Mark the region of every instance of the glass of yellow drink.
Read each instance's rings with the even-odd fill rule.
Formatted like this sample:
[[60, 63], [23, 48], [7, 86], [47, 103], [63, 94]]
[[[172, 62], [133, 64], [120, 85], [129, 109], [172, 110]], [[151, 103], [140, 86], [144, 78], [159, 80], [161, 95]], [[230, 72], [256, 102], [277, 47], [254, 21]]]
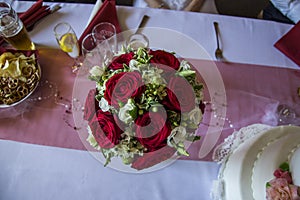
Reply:
[[12, 9], [11, 5], [5, 2], [0, 1], [0, 34], [4, 39], [6, 41], [14, 47], [19, 50], [32, 50], [36, 49], [34, 44], [29, 37], [26, 29], [14, 9]]
[[75, 62], [74, 66], [72, 66], [73, 70], [73, 71], [77, 71], [77, 70], [81, 65], [82, 64], [80, 60], [80, 50], [77, 37], [74, 30], [73, 29], [69, 23], [65, 22], [60, 22], [62, 23], [58, 23], [54, 28], [54, 33], [58, 44], [61, 49], [62, 50], [67, 53], [70, 57], [74, 58]]

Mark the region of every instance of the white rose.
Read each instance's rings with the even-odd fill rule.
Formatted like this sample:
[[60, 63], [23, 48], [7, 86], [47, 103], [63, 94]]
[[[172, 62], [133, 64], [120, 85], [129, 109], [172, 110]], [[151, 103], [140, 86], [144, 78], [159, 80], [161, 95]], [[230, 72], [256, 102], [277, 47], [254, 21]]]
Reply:
[[137, 61], [133, 59], [131, 61], [130, 59], [129, 65], [130, 71], [139, 71], [139, 67], [140, 63]]
[[199, 107], [195, 107], [192, 111], [190, 111], [188, 115], [189, 115], [189, 118], [193, 124], [197, 125], [201, 122], [202, 118], [202, 113]]
[[89, 74], [90, 72], [91, 76], [102, 76], [105, 70], [104, 68], [96, 65], [97, 66], [92, 67], [92, 69], [90, 69]]
[[[186, 133], [187, 135], [186, 128], [182, 126], [179, 126], [173, 129], [168, 137], [168, 142], [172, 140], [177, 144], [181, 142], [184, 142], [185, 141]], [[172, 144], [168, 144], [169, 146], [173, 146]]]
[[109, 111], [110, 107], [106, 99], [102, 97], [100, 101], [99, 102], [99, 106], [103, 112], [105, 112]]
[[182, 61], [181, 61], [180, 65], [183, 70], [190, 70], [191, 67], [190, 66], [188, 62], [184, 60]]
[[89, 134], [87, 139], [86, 139], [92, 147], [93, 147], [98, 150], [100, 150], [100, 148], [95, 138], [94, 137], [90, 128], [90, 126], [88, 126], [87, 129]]
[[122, 107], [121, 107], [119, 111], [118, 116], [120, 120], [127, 124], [133, 121], [134, 120], [134, 116], [132, 116], [130, 112], [135, 110], [136, 108], [135, 104], [134, 103], [131, 99], [129, 99], [126, 104]]

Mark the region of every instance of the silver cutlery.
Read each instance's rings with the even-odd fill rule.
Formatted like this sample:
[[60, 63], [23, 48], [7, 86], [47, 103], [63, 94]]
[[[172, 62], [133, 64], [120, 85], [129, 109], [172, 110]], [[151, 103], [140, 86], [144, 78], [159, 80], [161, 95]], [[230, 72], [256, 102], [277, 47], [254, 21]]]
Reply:
[[137, 30], [136, 30], [135, 34], [139, 33], [139, 30], [145, 26], [147, 22], [150, 17], [148, 15], [144, 15], [139, 25], [138, 26]]
[[223, 58], [223, 53], [221, 49], [220, 50], [219, 39], [219, 31], [218, 22], [215, 22], [213, 23], [214, 25], [215, 32], [217, 44], [217, 49], [215, 51], [215, 56], [217, 60], [222, 60]]
[[37, 21], [34, 21], [26, 26], [28, 32], [32, 31], [35, 25], [43, 19], [49, 15], [52, 14], [61, 9], [61, 6], [58, 4], [54, 4], [56, 5], [49, 6], [48, 10], [50, 11], [42, 17], [42, 18]]

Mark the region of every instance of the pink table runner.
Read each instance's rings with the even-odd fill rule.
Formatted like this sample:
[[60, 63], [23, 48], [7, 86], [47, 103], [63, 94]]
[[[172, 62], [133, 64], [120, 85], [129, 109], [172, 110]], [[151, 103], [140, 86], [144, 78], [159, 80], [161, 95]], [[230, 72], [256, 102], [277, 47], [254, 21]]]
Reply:
[[[234, 130], [253, 123], [265, 123], [274, 124], [274, 116], [276, 108], [280, 104], [286, 104], [293, 108], [299, 115], [300, 111], [300, 98], [296, 91], [300, 86], [300, 70], [295, 70], [273, 67], [234, 63], [224, 63], [189, 59], [203, 77], [209, 75], [211, 80], [218, 79], [221, 77], [225, 90], [218, 90], [218, 85], [209, 85], [210, 91], [206, 90], [206, 100], [209, 101], [216, 97], [221, 96], [225, 97], [226, 102], [216, 102], [212, 107], [217, 109], [210, 110], [211, 106], [207, 105], [203, 123], [199, 126], [198, 133], [203, 137], [200, 141], [193, 144], [189, 149], [191, 155], [188, 159], [199, 159], [199, 155], [199, 151], [204, 141], [210, 143], [214, 146], [222, 142], [224, 138], [231, 134]], [[28, 111], [16, 117], [0, 119], [0, 138], [9, 140], [74, 149], [85, 150], [85, 145], [75, 129], [72, 114], [62, 105], [68, 105], [72, 100], [72, 93], [75, 76], [71, 71], [72, 60], [66, 54], [59, 50], [47, 49], [40, 49], [40, 63], [42, 67], [43, 82], [48, 81], [56, 88], [59, 96], [55, 98], [54, 95], [49, 98], [40, 101], [36, 100], [39, 95], [43, 96], [44, 91], [46, 86], [41, 86], [30, 99], [35, 98], [29, 105]], [[220, 137], [214, 138], [214, 133], [207, 133], [208, 128], [207, 124], [211, 124], [211, 116], [218, 114], [218, 109], [222, 107], [227, 113], [223, 116], [215, 116], [226, 119], [221, 129]], [[212, 150], [200, 160], [211, 160]], [[212, 67], [221, 73], [219, 75], [210, 73]], [[217, 141], [206, 140], [205, 138], [208, 134], [212, 134], [212, 139]], [[92, 88], [86, 88], [87, 91]]]
[[[72, 114], [66, 113], [66, 108], [62, 105], [55, 103], [55, 97], [47, 87], [50, 86], [46, 84], [40, 87], [29, 100], [32, 99], [33, 101], [28, 103], [28, 111], [16, 117], [3, 119], [0, 120], [0, 138], [4, 139], [24, 142], [44, 145], [78, 149], [85, 149], [78, 136], [77, 132], [71, 127], [67, 123], [73, 124]], [[67, 54], [59, 50], [49, 49], [41, 49], [39, 52], [40, 58], [39, 62], [42, 69], [42, 83], [49, 81], [53, 86], [54, 91], [56, 86], [60, 97], [57, 99], [59, 103], [68, 104], [66, 100], [71, 101], [73, 86], [75, 75], [71, 73], [71, 68], [73, 61]], [[43, 97], [52, 95], [51, 97], [40, 101], [37, 99], [39, 96]], [[61, 96], [64, 99], [60, 99]]]

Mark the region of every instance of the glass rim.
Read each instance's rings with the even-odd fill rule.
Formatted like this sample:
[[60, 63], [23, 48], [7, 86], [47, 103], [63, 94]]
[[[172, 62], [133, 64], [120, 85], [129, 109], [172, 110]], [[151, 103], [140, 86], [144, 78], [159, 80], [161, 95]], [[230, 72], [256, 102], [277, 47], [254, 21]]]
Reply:
[[108, 25], [113, 28], [114, 34], [116, 34], [116, 29], [115, 25], [111, 24], [113, 23], [107, 22], [101, 22], [97, 24], [95, 24], [97, 25], [93, 27], [92, 32], [93, 33], [95, 33], [95, 30], [102, 25]]
[[[97, 47], [97, 43], [95, 38], [94, 37], [94, 33], [90, 33], [86, 35], [83, 39], [81, 44], [82, 48], [82, 50], [85, 50], [90, 52], [91, 51]], [[86, 48], [86, 46], [84, 45], [88, 40], [89, 39], [91, 38], [94, 40], [92, 40], [95, 45], [93, 48]]]
[[[74, 32], [74, 31], [71, 25], [67, 22], [60, 22], [54, 26], [53, 30], [55, 35], [62, 35], [66, 33], [71, 31]], [[63, 26], [67, 28], [63, 30], [66, 30], [62, 32], [63, 31], [58, 31], [58, 28], [61, 27]]]
[[23, 24], [21, 20], [20, 21], [19, 17], [15, 11], [12, 7], [10, 3], [3, 1], [1, 1], [0, 4], [0, 13], [1, 19], [3, 15], [9, 15], [14, 16], [10, 18], [14, 19], [8, 24], [2, 25], [0, 25], [0, 31], [7, 29], [9, 29], [13, 26], [15, 26], [15, 25], [19, 20], [19, 25], [20, 23], [22, 27], [23, 25]]
[[3, 1], [1, 1], [0, 4], [0, 8], [7, 8], [11, 10], [12, 8], [11, 4], [7, 2]]

